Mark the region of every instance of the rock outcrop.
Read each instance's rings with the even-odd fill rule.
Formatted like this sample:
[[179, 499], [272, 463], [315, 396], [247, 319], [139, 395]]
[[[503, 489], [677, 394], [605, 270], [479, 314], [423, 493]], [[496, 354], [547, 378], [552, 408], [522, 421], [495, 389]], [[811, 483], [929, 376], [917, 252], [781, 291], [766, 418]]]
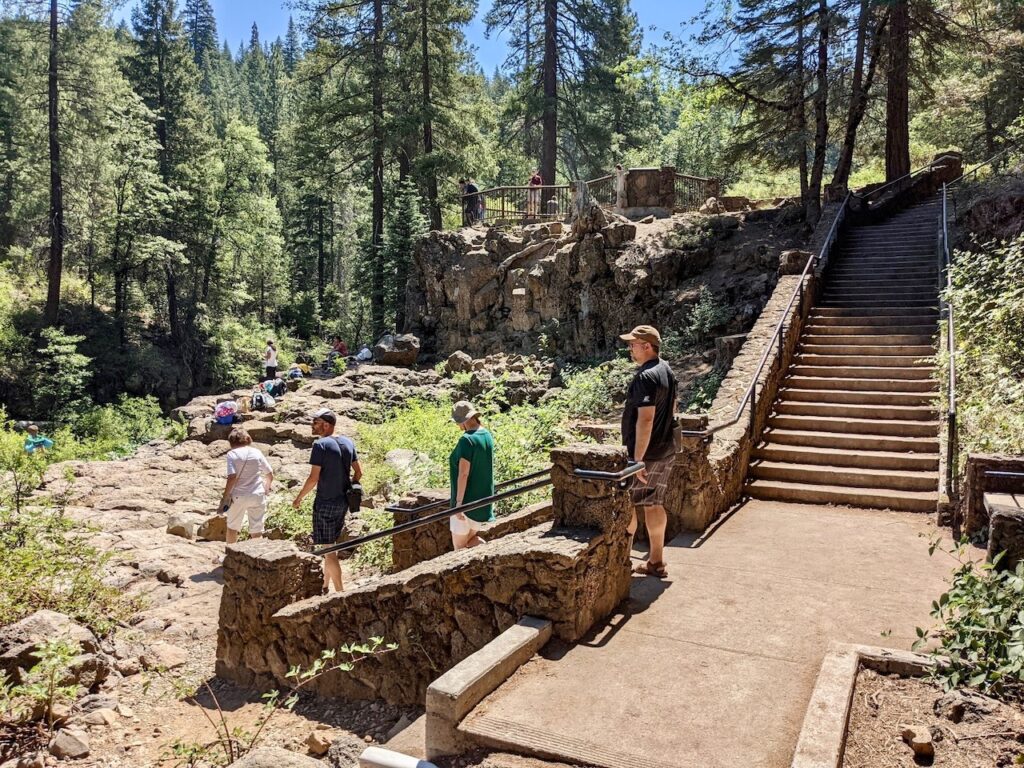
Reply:
[[[424, 352], [440, 356], [462, 351], [476, 357], [499, 352], [543, 352], [571, 358], [592, 358], [613, 348], [617, 335], [639, 323], [650, 322], [664, 331], [683, 328], [703, 286], [734, 311], [734, 322], [721, 330], [725, 332], [744, 332], [763, 306], [777, 278], [779, 252], [799, 242], [798, 228], [773, 210], [757, 211], [758, 216], [684, 214], [649, 224], [635, 223], [596, 207], [575, 220], [568, 234], [559, 223], [531, 225], [513, 233], [501, 230], [428, 233], [413, 252], [413, 268], [407, 292], [408, 329], [422, 340]], [[465, 361], [451, 360], [450, 370], [459, 370]]]

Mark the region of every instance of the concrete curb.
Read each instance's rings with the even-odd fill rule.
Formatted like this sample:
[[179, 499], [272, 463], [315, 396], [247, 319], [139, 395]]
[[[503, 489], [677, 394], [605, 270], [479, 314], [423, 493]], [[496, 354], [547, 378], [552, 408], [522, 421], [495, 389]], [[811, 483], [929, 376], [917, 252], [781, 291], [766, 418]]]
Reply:
[[907, 651], [860, 645], [832, 643], [824, 659], [805, 716], [792, 762], [790, 768], [840, 768], [843, 758], [850, 707], [859, 670], [862, 666], [885, 673], [893, 673], [905, 676], [921, 676], [933, 667], [934, 663], [930, 657]]
[[499, 686], [520, 666], [531, 658], [551, 637], [553, 625], [550, 621], [527, 616], [444, 674], [430, 685], [426, 694], [426, 723], [425, 746], [428, 759], [461, 753], [470, 746], [458, 730], [459, 723], [482, 700]]

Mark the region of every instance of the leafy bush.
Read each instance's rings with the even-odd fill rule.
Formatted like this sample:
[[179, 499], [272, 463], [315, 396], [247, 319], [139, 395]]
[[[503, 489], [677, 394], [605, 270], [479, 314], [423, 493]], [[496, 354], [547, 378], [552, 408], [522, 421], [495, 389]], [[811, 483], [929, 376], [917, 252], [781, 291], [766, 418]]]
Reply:
[[294, 340], [251, 318], [241, 319], [226, 318], [219, 321], [216, 327], [207, 329], [210, 337], [210, 351], [209, 366], [214, 386], [225, 389], [250, 385], [263, 375], [263, 355], [267, 339], [274, 339], [278, 349], [279, 367], [284, 367], [295, 359], [297, 347]]
[[[387, 536], [359, 546], [355, 551], [353, 560], [361, 566], [382, 570], [388, 569], [392, 563], [393, 547], [393, 537]], [[360, 518], [365, 524], [363, 535], [388, 529], [395, 525], [394, 517], [391, 513], [375, 509], [362, 509], [360, 513]]]
[[[946, 297], [954, 307], [957, 349], [956, 369], [961, 456], [965, 457], [968, 451], [1024, 453], [1024, 344], [1020, 343], [1024, 336], [1024, 235], [1006, 243], [977, 246], [977, 250], [957, 252], [951, 275], [953, 287]], [[949, 360], [941, 359], [944, 370]]]
[[[933, 603], [931, 614], [939, 623], [931, 632], [918, 627], [915, 649], [919, 649], [934, 641], [936, 645], [932, 652], [939, 662], [933, 673], [945, 689], [971, 687], [999, 697], [1020, 699], [1024, 689], [1024, 560], [1013, 570], [995, 570], [1003, 555], [998, 556], [993, 563], [978, 564], [965, 559], [966, 548], [962, 546], [949, 551], [961, 564], [954, 574], [950, 588]], [[930, 550], [933, 554], [939, 547], [934, 541]]]
[[22, 683], [10, 687], [0, 678], [0, 714], [6, 719], [19, 719], [33, 716], [40, 712], [47, 727], [52, 731], [53, 725], [53, 709], [58, 703], [74, 701], [79, 686], [62, 684], [69, 678], [72, 662], [81, 652], [79, 644], [60, 638], [50, 638], [41, 645], [35, 655], [40, 660], [28, 672]]
[[38, 351], [34, 378], [35, 382], [34, 391], [35, 409], [37, 413], [61, 424], [74, 425], [82, 412], [88, 408], [90, 401], [86, 393], [86, 386], [90, 377], [89, 366], [92, 360], [78, 352], [78, 344], [84, 340], [84, 336], [70, 336], [55, 328], [46, 328], [41, 332], [44, 344]]
[[724, 324], [729, 318], [729, 309], [719, 301], [711, 291], [702, 287], [698, 300], [691, 311], [683, 337], [696, 348], [704, 345], [710, 338], [712, 331]]
[[280, 529], [288, 538], [297, 539], [312, 536], [312, 516], [315, 494], [308, 494], [303, 500], [298, 511], [292, 507], [292, 494], [277, 493], [270, 499], [268, 512], [265, 523], [267, 529]]
[[711, 406], [724, 378], [725, 372], [714, 370], [698, 378], [694, 383], [689, 393], [687, 401], [682, 409], [691, 413], [702, 413], [707, 411]]

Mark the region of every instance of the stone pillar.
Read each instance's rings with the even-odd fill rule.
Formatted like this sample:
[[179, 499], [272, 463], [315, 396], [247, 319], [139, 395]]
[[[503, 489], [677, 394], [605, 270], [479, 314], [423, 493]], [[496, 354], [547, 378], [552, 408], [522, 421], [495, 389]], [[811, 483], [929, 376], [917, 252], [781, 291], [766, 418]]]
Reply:
[[[443, 520], [393, 536], [393, 571], [399, 571], [423, 561], [431, 559], [452, 550], [449, 524], [447, 520]], [[410, 509], [438, 502], [447, 502], [451, 496], [447, 490], [418, 490], [401, 499], [397, 506]], [[440, 507], [421, 513], [412, 513], [394, 512], [394, 520], [396, 525], [436, 513], [445, 507]]]
[[217, 639], [216, 674], [244, 685], [259, 688], [269, 688], [281, 683], [287, 670], [286, 662], [274, 656], [273, 646], [281, 634], [273, 617], [278, 610], [295, 602], [321, 593], [323, 581], [320, 558], [300, 551], [292, 540], [256, 539], [228, 547], [224, 564], [224, 585], [221, 601]]
[[586, 444], [577, 444], [551, 451], [554, 513], [554, 530], [565, 528], [590, 529], [597, 532], [587, 556], [578, 560], [575, 565], [573, 628], [566, 630], [564, 622], [558, 635], [573, 642], [580, 639], [596, 624], [611, 615], [617, 606], [629, 596], [631, 573], [628, 528], [632, 513], [628, 493], [615, 482], [584, 480], [574, 476], [577, 468], [617, 473], [628, 465], [624, 447]]
[[991, 563], [998, 554], [1005, 553], [996, 567], [1000, 570], [1014, 570], [1019, 562], [1024, 559], [1024, 510], [998, 506], [991, 510], [991, 518], [989, 522], [989, 535], [987, 553], [987, 560]]
[[[702, 436], [681, 435], [667, 490], [666, 507], [669, 519], [666, 540], [682, 531], [702, 532], [720, 510], [722, 490], [715, 481], [715, 476], [709, 460], [709, 442]], [[706, 414], [693, 416], [678, 415], [677, 422], [681, 430], [695, 432], [703, 431], [709, 422]]]
[[961, 493], [961, 503], [958, 510], [959, 518], [955, 521], [961, 528], [961, 533], [968, 536], [973, 536], [989, 524], [988, 514], [984, 504], [984, 493], [989, 492], [1001, 493], [1021, 491], [1021, 479], [986, 477], [986, 471], [998, 471], [1024, 472], [1024, 456], [1001, 454], [969, 454], [967, 458]]

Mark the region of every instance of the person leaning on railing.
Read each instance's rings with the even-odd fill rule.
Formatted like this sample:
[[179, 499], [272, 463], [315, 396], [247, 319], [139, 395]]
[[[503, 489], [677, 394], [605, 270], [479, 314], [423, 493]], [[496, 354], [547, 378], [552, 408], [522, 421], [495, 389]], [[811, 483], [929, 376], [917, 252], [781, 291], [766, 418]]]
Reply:
[[[450, 468], [451, 505], [454, 508], [494, 495], [493, 463], [494, 445], [493, 438], [489, 431], [482, 426], [476, 409], [467, 401], [459, 401], [453, 408], [452, 419], [464, 431], [449, 458]], [[485, 542], [478, 534], [483, 524], [494, 520], [493, 504], [478, 509], [450, 516], [450, 527], [454, 550], [477, 546]]]

